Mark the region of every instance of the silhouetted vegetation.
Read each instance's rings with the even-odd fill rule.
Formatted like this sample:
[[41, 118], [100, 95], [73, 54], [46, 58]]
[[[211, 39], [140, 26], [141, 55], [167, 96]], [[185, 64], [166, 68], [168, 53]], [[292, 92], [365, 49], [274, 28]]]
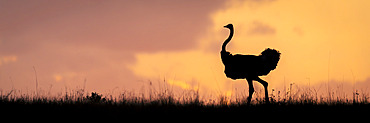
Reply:
[[67, 93], [63, 96], [57, 97], [29, 96], [32, 95], [21, 94], [18, 96], [13, 95], [13, 90], [7, 93], [3, 93], [0, 97], [0, 109], [8, 115], [12, 115], [12, 114], [32, 116], [57, 115], [66, 115], [74, 117], [89, 115], [90, 116], [120, 116], [123, 114], [150, 113], [226, 113], [260, 113], [301, 112], [305, 113], [310, 112], [331, 112], [336, 113], [347, 112], [362, 112], [370, 110], [370, 104], [366, 95], [361, 97], [355, 95], [353, 99], [334, 99], [330, 100], [316, 97], [317, 96], [307, 93], [301, 93], [301, 95], [294, 95], [284, 94], [270, 95], [270, 104], [265, 104], [263, 96], [258, 96], [252, 100], [251, 105], [247, 106], [247, 97], [242, 97], [242, 96], [232, 100], [225, 96], [220, 95], [218, 99], [210, 100], [201, 100], [199, 97], [199, 91], [189, 90], [188, 94], [178, 97], [174, 97], [173, 93], [167, 90], [163, 92], [153, 92], [147, 96], [142, 95], [138, 96], [130, 93], [131, 92], [122, 92], [118, 97], [114, 97], [111, 95], [103, 95], [96, 92], [88, 93], [85, 94], [84, 91], [76, 91], [76, 93]]

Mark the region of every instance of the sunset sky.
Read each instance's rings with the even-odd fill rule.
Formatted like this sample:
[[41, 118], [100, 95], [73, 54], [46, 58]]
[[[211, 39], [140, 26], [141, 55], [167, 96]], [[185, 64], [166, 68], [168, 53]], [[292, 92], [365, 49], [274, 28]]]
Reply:
[[228, 35], [230, 30], [222, 27], [230, 23], [234, 24], [235, 34], [226, 49], [233, 53], [258, 55], [266, 48], [273, 48], [281, 51], [281, 58], [276, 69], [271, 71], [269, 75], [261, 78], [270, 83], [269, 88], [281, 88], [291, 83], [303, 86], [312, 86], [333, 83], [359, 87], [370, 87], [370, 40], [369, 36], [370, 28], [370, 0], [360, 0], [343, 1], [335, 0], [196, 0], [122, 0], [94, 1], [72, 0], [0, 0], [0, 89], [5, 91], [13, 88], [21, 90], [35, 91], [35, 67], [39, 87], [43, 90], [62, 91], [66, 88], [85, 88], [90, 91], [106, 92], [116, 89], [140, 90], [148, 87], [151, 81], [157, 87], [168, 85], [174, 88], [191, 89], [199, 89], [202, 93], [215, 94], [223, 93], [228, 94], [235, 89], [248, 89], [245, 80], [232, 80], [226, 77], [223, 72], [224, 68], [220, 56], [221, 45]]

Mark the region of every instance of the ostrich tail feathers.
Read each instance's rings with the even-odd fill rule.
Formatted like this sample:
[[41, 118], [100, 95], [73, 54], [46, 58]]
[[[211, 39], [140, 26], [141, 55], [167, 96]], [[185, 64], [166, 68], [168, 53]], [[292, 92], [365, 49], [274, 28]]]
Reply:
[[274, 70], [276, 67], [280, 59], [280, 55], [281, 53], [277, 50], [268, 48], [266, 49], [262, 52], [260, 56], [264, 57], [266, 59], [264, 60], [266, 64], [265, 64], [267, 69], [272, 70]]

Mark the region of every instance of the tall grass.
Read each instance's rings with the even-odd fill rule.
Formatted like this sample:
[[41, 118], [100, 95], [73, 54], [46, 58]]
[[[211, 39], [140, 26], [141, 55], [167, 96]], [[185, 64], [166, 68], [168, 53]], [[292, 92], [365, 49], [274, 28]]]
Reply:
[[125, 91], [119, 92], [118, 96], [111, 94], [101, 94], [97, 92], [88, 92], [83, 89], [77, 89], [66, 91], [56, 96], [52, 96], [38, 92], [39, 93], [23, 93], [22, 91], [13, 89], [7, 92], [1, 90], [0, 101], [0, 107], [3, 111], [18, 112], [30, 112], [37, 111], [73, 113], [100, 113], [105, 113], [109, 114], [116, 113], [163, 112], [242, 112], [277, 111], [294, 111], [302, 109], [306, 111], [319, 111], [323, 110], [328, 111], [346, 111], [350, 110], [363, 111], [370, 109], [369, 96], [367, 93], [357, 91], [353, 92], [352, 98], [336, 92], [332, 91], [330, 97], [317, 94], [316, 88], [302, 88], [293, 90], [291, 85], [287, 91], [279, 91], [272, 88], [269, 96], [270, 104], [266, 106], [262, 91], [257, 89], [250, 106], [247, 105], [247, 94], [234, 94], [234, 97], [223, 95], [218, 95], [216, 99], [202, 99], [198, 90], [185, 90], [180, 94], [176, 96], [171, 89], [165, 88], [158, 91], [153, 88], [149, 88], [149, 93], [135, 93], [131, 91]]

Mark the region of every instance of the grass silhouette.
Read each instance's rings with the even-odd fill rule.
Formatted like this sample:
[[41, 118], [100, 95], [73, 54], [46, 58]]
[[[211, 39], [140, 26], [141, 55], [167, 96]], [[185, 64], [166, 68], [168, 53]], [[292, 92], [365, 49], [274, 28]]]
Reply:
[[121, 93], [118, 97], [114, 97], [111, 95], [103, 95], [96, 92], [88, 93], [78, 89], [75, 93], [65, 93], [65, 95], [59, 97], [41, 96], [35, 96], [24, 94], [16, 95], [13, 90], [7, 93], [1, 93], [0, 100], [0, 109], [7, 114], [12, 114], [32, 116], [35, 115], [39, 116], [48, 115], [63, 115], [78, 116], [87, 115], [91, 116], [95, 115], [100, 116], [120, 116], [124, 114], [153, 113], [264, 113], [268, 112], [272, 113], [289, 112], [322, 112], [330, 112], [334, 113], [349, 112], [364, 112], [370, 110], [370, 104], [366, 95], [358, 97], [354, 96], [354, 99], [347, 99], [325, 100], [309, 93], [302, 93], [299, 95], [286, 94], [282, 95], [278, 94], [274, 95], [270, 95], [270, 104], [264, 104], [264, 96], [258, 96], [254, 98], [250, 106], [247, 105], [247, 98], [242, 96], [239, 97], [234, 100], [228, 99], [228, 97], [221, 95], [215, 100], [209, 101], [201, 100], [199, 97], [199, 90], [189, 90], [188, 94], [179, 97], [175, 97], [173, 93], [167, 89], [165, 89], [161, 92], [151, 92], [150, 96], [146, 97], [144, 95], [138, 96], [126, 91]]

